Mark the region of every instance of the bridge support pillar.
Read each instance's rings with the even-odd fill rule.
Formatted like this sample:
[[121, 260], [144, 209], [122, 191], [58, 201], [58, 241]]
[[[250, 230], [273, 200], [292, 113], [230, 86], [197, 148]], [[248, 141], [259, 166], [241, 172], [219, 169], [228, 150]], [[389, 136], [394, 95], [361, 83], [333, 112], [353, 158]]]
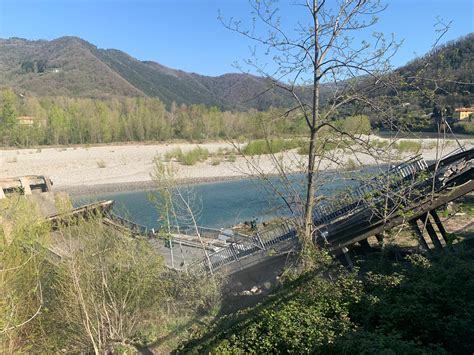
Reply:
[[433, 226], [431, 222], [428, 214], [427, 214], [422, 217], [422, 221], [425, 222], [426, 220], [426, 229], [432, 241], [434, 246], [438, 249], [442, 249], [443, 247]]
[[441, 234], [443, 238], [446, 243], [448, 242], [447, 233], [435, 209], [429, 212], [432, 216], [438, 229]]
[[423, 236], [423, 234], [418, 226], [417, 221], [418, 220], [413, 220], [409, 222], [411, 228], [413, 232], [417, 237], [421, 248], [422, 250], [427, 251], [429, 250], [429, 247], [426, 241]]

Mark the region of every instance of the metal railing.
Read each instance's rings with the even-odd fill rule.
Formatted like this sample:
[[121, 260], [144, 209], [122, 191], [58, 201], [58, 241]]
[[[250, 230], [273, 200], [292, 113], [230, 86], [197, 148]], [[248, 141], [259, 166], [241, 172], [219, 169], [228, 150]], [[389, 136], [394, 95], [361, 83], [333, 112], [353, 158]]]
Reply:
[[[342, 216], [350, 215], [360, 210], [368, 208], [367, 196], [378, 192], [381, 196], [385, 190], [389, 191], [393, 189], [397, 191], [404, 187], [407, 181], [413, 180], [417, 174], [426, 169], [428, 166], [421, 156], [417, 156], [391, 168], [386, 172], [372, 178], [367, 182], [360, 185], [354, 189], [338, 195], [333, 203], [323, 203], [316, 206], [314, 214], [314, 224], [329, 223]], [[205, 258], [194, 263], [189, 266], [189, 270], [196, 272], [213, 272], [226, 265], [239, 261], [244, 258], [258, 253], [284, 241], [296, 239], [297, 235], [296, 229], [292, 227], [288, 221], [283, 222], [256, 233], [251, 237], [238, 243], [233, 243], [216, 252], [209, 255], [209, 259]]]
[[280, 224], [272, 226], [264, 230], [258, 232], [251, 237], [238, 243], [232, 243], [216, 252], [208, 255], [209, 259], [206, 257], [190, 265], [188, 269], [193, 272], [202, 273], [214, 272], [218, 269], [231, 263], [238, 262], [244, 258], [258, 253], [264, 250], [268, 250], [275, 245], [285, 241], [296, 239], [297, 235], [296, 230], [289, 225], [288, 220]]
[[127, 228], [128, 229], [132, 232], [143, 236], [147, 236], [154, 235], [154, 231], [153, 230], [149, 230], [146, 226], [139, 224], [136, 223], [118, 215], [110, 211], [106, 214], [112, 221]]
[[368, 207], [368, 196], [385, 191], [396, 191], [403, 187], [406, 182], [412, 180], [417, 174], [426, 169], [428, 165], [421, 156], [417, 156], [391, 168], [386, 172], [370, 179], [369, 181], [360, 185], [356, 188], [336, 195], [333, 202], [322, 202], [315, 206], [313, 214], [313, 221], [315, 225], [328, 224], [342, 216], [346, 216], [357, 212]]

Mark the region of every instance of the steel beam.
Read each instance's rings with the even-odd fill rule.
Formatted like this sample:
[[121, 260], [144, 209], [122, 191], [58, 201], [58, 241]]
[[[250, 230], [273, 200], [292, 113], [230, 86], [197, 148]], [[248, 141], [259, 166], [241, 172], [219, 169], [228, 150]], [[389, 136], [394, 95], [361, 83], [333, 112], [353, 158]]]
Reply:
[[442, 249], [443, 247], [433, 226], [430, 220], [429, 215], [430, 214], [425, 214], [427, 215], [422, 216], [421, 220], [424, 222], [426, 221], [426, 229], [432, 241], [434, 246], [438, 249]]
[[420, 245], [421, 249], [427, 251], [429, 250], [429, 247], [425, 239], [424, 238], [423, 234], [418, 226], [417, 221], [415, 220], [413, 220], [409, 222], [409, 224], [414, 234], [416, 235]]
[[435, 209], [429, 212], [432, 216], [438, 229], [441, 234], [443, 238], [446, 243], [448, 242], [447, 233]]

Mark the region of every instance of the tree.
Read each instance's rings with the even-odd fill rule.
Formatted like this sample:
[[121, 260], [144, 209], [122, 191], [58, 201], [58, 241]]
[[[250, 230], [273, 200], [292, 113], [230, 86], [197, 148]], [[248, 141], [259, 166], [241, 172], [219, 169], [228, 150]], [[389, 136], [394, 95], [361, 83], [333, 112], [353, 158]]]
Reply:
[[[331, 119], [343, 105], [360, 101], [370, 105], [366, 94], [385, 84], [382, 76], [390, 70], [389, 60], [399, 45], [393, 40], [386, 41], [382, 33], [374, 33], [372, 39], [363, 39], [357, 45], [354, 35], [364, 35], [365, 31], [377, 23], [376, 15], [386, 8], [379, 0], [346, 0], [334, 2], [323, 0], [307, 0], [297, 4], [304, 9], [306, 23], [301, 22], [287, 27], [296, 28], [293, 32], [285, 29], [272, 0], [252, 2], [254, 21], [251, 29], [244, 29], [240, 21], [232, 19], [225, 21], [220, 17], [225, 27], [241, 34], [254, 41], [264, 49], [266, 55], [272, 56], [273, 64], [269, 67], [261, 64], [257, 58], [245, 62], [266, 78], [273, 84], [271, 89], [284, 90], [293, 98], [294, 106], [280, 116], [285, 119], [291, 113], [297, 112], [304, 117], [308, 139], [307, 144], [306, 183], [302, 217], [303, 243], [310, 245], [314, 233], [313, 220], [313, 209], [316, 201], [315, 188], [320, 154], [317, 149], [321, 142], [320, 133], [323, 128], [331, 130], [341, 136], [348, 136], [356, 141], [361, 140], [333, 125]], [[266, 35], [259, 35], [257, 24], [269, 31]], [[322, 85], [330, 98], [323, 103]]]
[[37, 321], [44, 308], [44, 277], [47, 270], [43, 248], [46, 244], [49, 226], [41, 217], [35, 205], [15, 194], [0, 200], [0, 353], [7, 353], [28, 352], [28, 344], [25, 339], [32, 341], [39, 333], [37, 325]]
[[0, 94], [0, 134], [7, 145], [12, 143], [12, 133], [14, 129], [17, 124], [17, 98], [15, 93], [10, 89], [4, 89]]
[[66, 348], [70, 351], [81, 352], [107, 353], [112, 352], [118, 347], [133, 344], [137, 335], [151, 320], [158, 322], [162, 311], [161, 304], [165, 297], [166, 281], [163, 276], [164, 267], [162, 258], [145, 239], [132, 239], [131, 236], [106, 227], [102, 222], [102, 217], [91, 214], [85, 219], [73, 220], [69, 221], [57, 231], [64, 255], [62, 261], [56, 268], [51, 287], [53, 293], [50, 297], [51, 309], [45, 322], [50, 322], [50, 339], [59, 349]]

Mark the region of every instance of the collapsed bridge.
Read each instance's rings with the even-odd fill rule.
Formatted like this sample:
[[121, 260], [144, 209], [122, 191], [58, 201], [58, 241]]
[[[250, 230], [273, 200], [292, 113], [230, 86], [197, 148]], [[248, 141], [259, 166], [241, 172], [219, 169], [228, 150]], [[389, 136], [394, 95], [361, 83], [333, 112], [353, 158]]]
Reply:
[[[337, 195], [332, 203], [324, 202], [315, 206], [313, 218], [316, 231], [314, 238], [315, 243], [325, 247], [334, 254], [347, 253], [349, 247], [356, 243], [367, 243], [367, 238], [374, 236], [379, 238], [383, 232], [408, 222], [417, 236], [422, 249], [442, 248], [448, 242], [446, 232], [436, 212], [437, 208], [474, 190], [473, 167], [474, 149], [469, 150], [457, 152], [429, 165], [419, 156], [408, 160], [392, 168], [385, 173], [372, 178], [360, 186]], [[225, 268], [224, 272], [232, 273], [256, 264], [266, 258], [269, 250], [278, 252], [298, 245], [297, 231], [290, 219], [257, 232], [249, 238], [243, 238], [189, 265], [188, 270], [201, 273], [212, 273]], [[426, 241], [418, 225], [420, 221], [428, 232], [430, 240]]]
[[[437, 208], [474, 190], [473, 171], [474, 148], [466, 151], [458, 151], [432, 164], [428, 164], [419, 156], [410, 159], [390, 169], [384, 173], [367, 179], [364, 183], [341, 192], [334, 197], [333, 202], [321, 201], [314, 208], [313, 220], [315, 228], [314, 243], [326, 248], [334, 254], [347, 254], [350, 247], [356, 243], [364, 245], [369, 237], [374, 236], [380, 239], [383, 233], [397, 226], [408, 223], [418, 238], [420, 248], [424, 250], [439, 249], [448, 244], [448, 236], [436, 212]], [[193, 231], [183, 229], [173, 236], [174, 241], [169, 241], [169, 247], [177, 243], [182, 251], [186, 249], [187, 256], [182, 255], [181, 259], [159, 242], [154, 231], [118, 216], [112, 212], [113, 201], [103, 201], [79, 207], [65, 213], [53, 214], [47, 209], [44, 211], [53, 227], [74, 217], [87, 218], [87, 214], [99, 212], [104, 216], [103, 223], [128, 235], [150, 237], [151, 241], [167, 259], [167, 264], [173, 268], [198, 273], [213, 273], [217, 271], [230, 274], [261, 263], [273, 255], [299, 249], [298, 235], [294, 220], [288, 219], [258, 231], [249, 237], [236, 233], [226, 241], [218, 240], [224, 232], [220, 230], [200, 227], [199, 232], [201, 237], [199, 242], [191, 236]], [[13, 191], [20, 191], [28, 198], [38, 200], [43, 208], [55, 205], [51, 189], [51, 183], [49, 178], [36, 176], [5, 180], [2, 185], [0, 198]], [[429, 239], [425, 239], [423, 230], [428, 232]], [[196, 260], [189, 264], [189, 259]]]

